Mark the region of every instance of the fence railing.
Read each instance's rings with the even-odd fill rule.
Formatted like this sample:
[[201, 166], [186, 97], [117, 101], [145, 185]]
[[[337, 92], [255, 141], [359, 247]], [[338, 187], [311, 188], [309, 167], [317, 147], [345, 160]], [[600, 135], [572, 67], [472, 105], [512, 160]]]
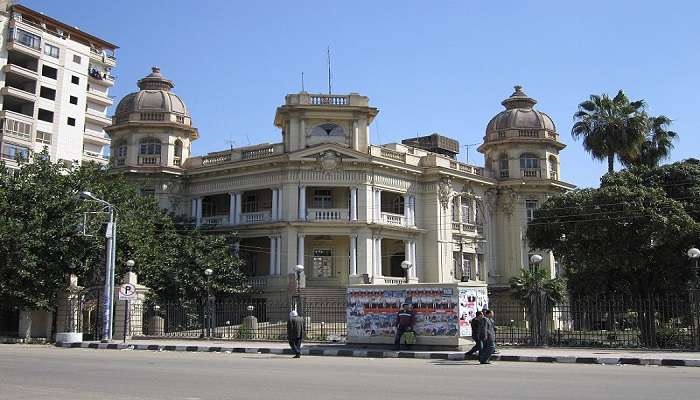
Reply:
[[687, 297], [660, 297], [648, 298], [620, 296], [618, 297], [599, 297], [573, 298], [561, 304], [552, 305], [543, 300], [534, 299], [526, 304], [514, 301], [491, 302], [490, 306], [494, 311], [497, 328], [496, 341], [503, 345], [516, 345], [584, 347], [687, 349], [698, 348], [698, 326], [700, 306], [697, 297], [689, 301]]
[[[158, 305], [132, 304], [131, 315], [142, 320], [132, 325], [143, 327], [141, 332], [130, 332], [134, 336], [193, 338], [210, 337], [220, 339], [247, 340], [287, 340], [286, 324], [290, 310], [294, 309], [294, 302], [290, 299], [271, 300], [261, 299], [231, 299], [209, 303], [205, 301], [197, 302], [171, 303]], [[307, 340], [334, 342], [346, 341], [346, 304], [336, 299], [332, 301], [302, 301], [300, 316], [306, 321], [305, 336]]]

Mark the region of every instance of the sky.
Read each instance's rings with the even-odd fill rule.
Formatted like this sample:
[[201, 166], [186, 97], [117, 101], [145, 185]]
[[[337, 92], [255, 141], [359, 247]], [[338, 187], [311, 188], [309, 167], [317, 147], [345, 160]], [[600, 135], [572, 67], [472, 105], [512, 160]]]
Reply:
[[[482, 142], [488, 120], [503, 109], [500, 104], [518, 84], [539, 103], [535, 107], [551, 116], [566, 147], [560, 154], [561, 179], [583, 187], [597, 187], [607, 163], [593, 160], [570, 134], [577, 105], [593, 94], [612, 94], [622, 88], [632, 100], [645, 99], [652, 115], [664, 114], [674, 121], [672, 129], [680, 135], [669, 162], [699, 156], [700, 56], [700, 1], [618, 0], [589, 0], [583, 3], [557, 0], [367, 1], [327, 1], [126, 0], [99, 2], [92, 0], [25, 0], [20, 3], [118, 45], [116, 74], [117, 82], [111, 93], [118, 99], [137, 89], [136, 81], [149, 73], [151, 66], [159, 66], [189, 109], [201, 137], [192, 145], [195, 155], [225, 149], [233, 140], [236, 146], [281, 141], [281, 133], [273, 124], [275, 109], [284, 103], [284, 95], [300, 91], [302, 71], [307, 92], [327, 92], [327, 46], [331, 52], [333, 94], [356, 92], [369, 97], [371, 105], [381, 110], [371, 129], [371, 143], [387, 143], [435, 132], [457, 139], [463, 146]], [[469, 161], [483, 166], [483, 159], [474, 146], [469, 149]], [[466, 146], [458, 157], [466, 161]]]

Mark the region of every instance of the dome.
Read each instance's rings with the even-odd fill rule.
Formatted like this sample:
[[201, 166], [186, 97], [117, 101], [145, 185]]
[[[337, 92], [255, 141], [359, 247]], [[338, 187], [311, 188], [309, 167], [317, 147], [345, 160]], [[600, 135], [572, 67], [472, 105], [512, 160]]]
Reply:
[[533, 108], [537, 101], [527, 96], [522, 90], [522, 86], [515, 86], [515, 92], [501, 103], [506, 109], [492, 118], [488, 124], [486, 130], [487, 137], [492, 133], [507, 130], [527, 130], [534, 129], [541, 130], [556, 131], [554, 123], [550, 117], [546, 114]]
[[175, 94], [170, 91], [174, 86], [173, 82], [162, 76], [158, 67], [153, 67], [152, 71], [149, 75], [138, 81], [139, 92], [130, 93], [123, 98], [119, 103], [116, 109], [115, 116], [137, 112], [161, 112], [178, 114], [189, 117], [189, 114], [183, 101]]

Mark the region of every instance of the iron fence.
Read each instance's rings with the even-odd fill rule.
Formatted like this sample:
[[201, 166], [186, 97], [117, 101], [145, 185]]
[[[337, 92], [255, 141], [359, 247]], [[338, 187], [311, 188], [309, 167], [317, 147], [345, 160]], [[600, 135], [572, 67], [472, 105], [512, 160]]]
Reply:
[[[211, 301], [196, 301], [160, 304], [131, 304], [130, 335], [135, 336], [182, 338], [207, 338], [249, 340], [287, 340], [286, 324], [289, 313], [294, 307], [294, 302], [288, 299], [226, 299]], [[346, 337], [346, 303], [334, 299], [327, 301], [302, 301], [299, 314], [305, 321], [305, 336], [307, 340], [330, 342], [344, 342]]]
[[502, 301], [492, 302], [490, 306], [494, 312], [497, 328], [496, 341], [502, 345], [514, 345], [584, 347], [685, 349], [698, 348], [698, 312], [700, 308], [697, 298], [679, 297], [672, 296], [647, 298], [622, 296], [598, 297], [572, 298], [560, 304], [548, 304], [544, 301], [531, 301], [524, 304], [516, 301]]

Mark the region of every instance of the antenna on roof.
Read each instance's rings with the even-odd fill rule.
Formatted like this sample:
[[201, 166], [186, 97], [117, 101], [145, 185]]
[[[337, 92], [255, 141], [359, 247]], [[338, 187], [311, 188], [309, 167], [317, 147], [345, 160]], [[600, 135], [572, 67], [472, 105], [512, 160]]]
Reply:
[[250, 144], [250, 140], [248, 134], [246, 134], [246, 139], [249, 146]]
[[231, 135], [229, 135], [229, 139], [227, 140], [226, 141], [227, 145], [228, 143], [230, 147], [231, 152], [236, 144], [235, 139], [234, 141]]
[[305, 91], [304, 78], [304, 73], [302, 70], [301, 75], [301, 91], [303, 92]]
[[331, 78], [332, 77], [331, 72], [331, 63], [330, 52], [330, 48], [328, 45], [327, 50], [327, 54], [328, 74], [328, 91], [329, 95], [330, 95], [332, 91]]

